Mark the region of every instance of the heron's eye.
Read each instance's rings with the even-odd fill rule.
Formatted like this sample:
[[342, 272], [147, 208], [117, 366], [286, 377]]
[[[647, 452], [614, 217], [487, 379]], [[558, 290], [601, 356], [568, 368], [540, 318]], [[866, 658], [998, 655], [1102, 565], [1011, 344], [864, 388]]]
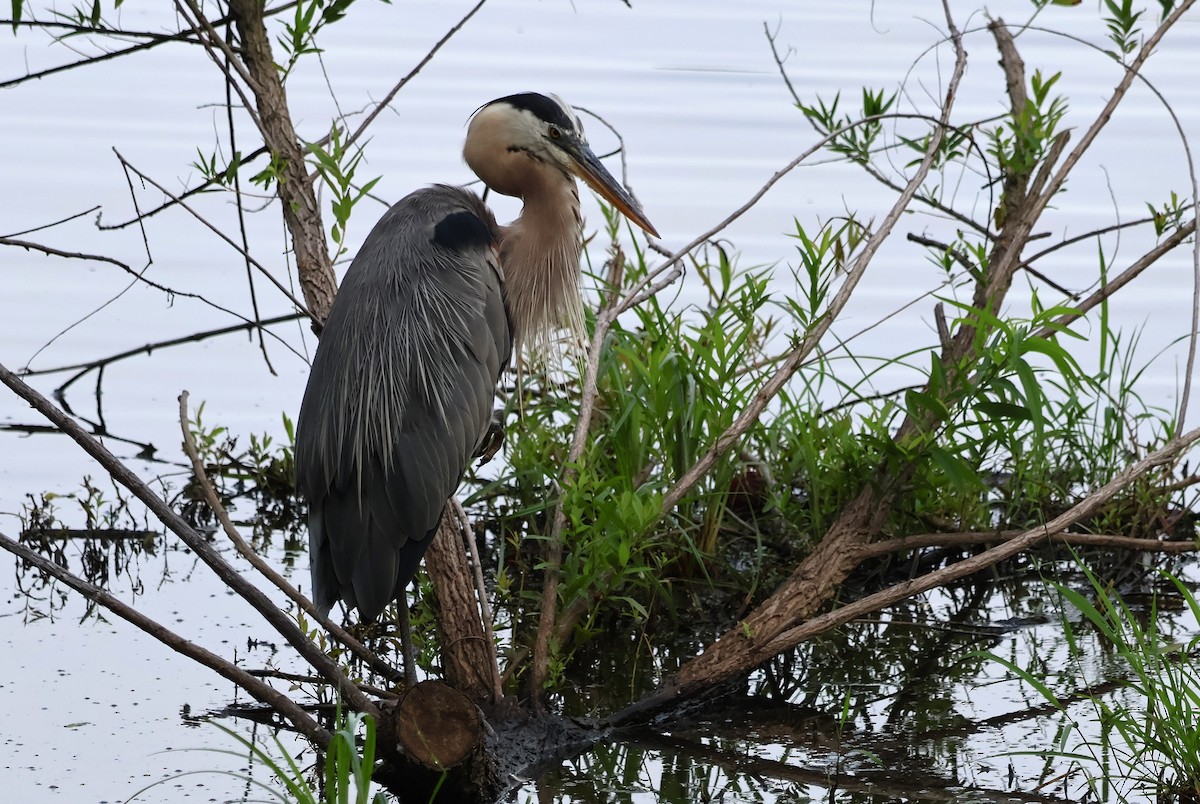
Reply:
[[550, 138], [555, 140], [559, 139], [562, 135], [561, 130], [557, 126], [551, 125], [548, 131]]

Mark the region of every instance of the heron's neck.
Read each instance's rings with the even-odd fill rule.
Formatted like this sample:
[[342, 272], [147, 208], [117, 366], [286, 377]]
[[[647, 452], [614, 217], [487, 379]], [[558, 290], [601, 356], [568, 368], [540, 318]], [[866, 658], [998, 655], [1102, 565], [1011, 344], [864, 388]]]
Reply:
[[503, 230], [501, 252], [505, 275], [506, 297], [515, 328], [517, 346], [535, 355], [551, 343], [555, 329], [566, 328], [572, 336], [582, 333], [584, 328], [583, 309], [579, 290], [582, 223], [577, 186], [573, 180], [565, 180], [548, 167], [541, 179], [531, 184], [524, 195], [524, 206], [521, 216]]

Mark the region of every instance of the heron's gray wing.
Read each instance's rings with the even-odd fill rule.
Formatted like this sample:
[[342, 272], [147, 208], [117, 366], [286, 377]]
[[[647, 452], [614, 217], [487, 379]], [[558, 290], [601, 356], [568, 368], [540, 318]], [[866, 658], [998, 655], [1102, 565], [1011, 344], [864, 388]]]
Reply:
[[413, 193], [394, 206], [371, 232], [344, 279], [318, 346], [297, 426], [296, 455], [298, 486], [310, 503], [310, 544], [314, 601], [326, 611], [338, 597], [357, 607], [364, 620], [373, 620], [412, 578], [444, 508], [489, 424], [496, 381], [511, 352], [512, 341], [495, 247], [498, 229], [479, 198], [460, 189], [440, 186]]

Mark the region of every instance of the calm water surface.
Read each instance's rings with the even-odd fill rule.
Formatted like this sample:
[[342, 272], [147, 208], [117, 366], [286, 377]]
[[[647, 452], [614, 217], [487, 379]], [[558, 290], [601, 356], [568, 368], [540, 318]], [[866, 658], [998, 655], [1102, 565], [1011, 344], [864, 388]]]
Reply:
[[[388, 201], [430, 181], [466, 182], [472, 178], [458, 156], [466, 118], [487, 99], [527, 89], [557, 92], [618, 126], [628, 150], [629, 181], [670, 248], [683, 244], [728, 214], [814, 139], [779, 80], [762, 28], [778, 26], [790, 76], [802, 94], [856, 98], [860, 85], [893, 88], [905, 77], [907, 105], [932, 113], [953, 59], [944, 48], [932, 52], [942, 11], [935, 3], [696, 2], [692, 1], [533, 3], [492, 0], [401, 95], [375, 125], [363, 174], [383, 177], [375, 192]], [[0, 679], [0, 704], [11, 727], [4, 729], [4, 801], [123, 801], [140, 787], [176, 771], [226, 766], [221, 755], [165, 748], [230, 747], [213, 729], [181, 727], [180, 712], [222, 706], [233, 693], [214, 676], [116, 621], [87, 619], [78, 599], [53, 608], [42, 599], [31, 606], [13, 585], [13, 561], [0, 553], [0, 636], [6, 671]], [[177, 49], [121, 60], [3, 91], [0, 136], [0, 233], [21, 232], [101, 205], [106, 224], [127, 220], [134, 209], [113, 149], [172, 189], [193, 180], [196, 148], [209, 153], [223, 124], [222, 87], [212, 66], [196, 51]], [[110, 442], [143, 475], [181, 484], [175, 399], [182, 388], [206, 404], [207, 418], [240, 433], [280, 432], [280, 412], [296, 413], [313, 341], [301, 326], [275, 328], [291, 349], [271, 343], [272, 376], [254, 345], [240, 336], [157, 353], [113, 366], [105, 377], [103, 413], [109, 432], [156, 447], [165, 464], [137, 461], [138, 446]], [[0, 359], [11, 368], [47, 368], [87, 360], [163, 338], [234, 323], [229, 316], [188, 297], [166, 298], [106, 264], [52, 259], [8, 248], [0, 265]], [[342, 111], [360, 110], [385, 93], [470, 6], [429, 0], [392, 5], [361, 4], [323, 40], [325, 74], [312, 61], [288, 87], [305, 138], [317, 139], [335, 113], [330, 86]], [[1072, 196], [1047, 218], [1047, 231], [1066, 236], [1145, 214], [1144, 201], [1189, 194], [1180, 139], [1154, 95], [1137, 87], [1071, 183]], [[150, 258], [137, 227], [99, 233], [92, 215], [29, 237], [68, 250], [113, 256], [158, 281], [249, 315], [243, 264], [188, 214], [172, 211], [147, 225]], [[182, 551], [164, 550], [114, 584], [143, 610], [203, 645], [261, 667], [271, 655], [247, 641], [270, 636], [245, 604], [221, 590]], [[754, 210], [724, 233], [747, 264], [793, 265], [793, 217], [811, 225], [855, 209], [864, 218], [882, 216], [893, 197], [845, 165], [817, 165], [792, 172]], [[84, 474], [103, 474], [65, 438], [0, 432], [0, 530], [14, 536], [26, 493], [75, 491]], [[947, 227], [926, 221], [904, 227], [877, 260], [836, 332], [844, 338], [939, 286], [940, 274], [902, 234]], [[1177, 254], [1144, 277], [1113, 306], [1117, 322], [1128, 331], [1141, 326], [1145, 360], [1188, 333], [1192, 282], [1188, 255]], [[1121, 75], [1105, 56], [1032, 31], [1019, 40], [1028, 65], [1065, 70], [1060, 86], [1072, 103], [1068, 125], [1091, 119]], [[1200, 26], [1194, 20], [1177, 28], [1146, 73], [1172, 101], [1194, 149], [1200, 129]], [[1000, 114], [996, 56], [989, 37], [975, 33], [966, 40], [972, 59], [959, 107], [959, 118]], [[961, 779], [1000, 790], [1008, 761], [987, 758], [1015, 741], [1049, 739], [1048, 725], [1017, 736], [1001, 732], [962, 740]], [[927, 303], [889, 320], [855, 342], [860, 353], [891, 355], [933, 339]], [[71, 54], [38, 33], [0, 34], [0, 77], [67, 61]], [[631, 758], [625, 796], [647, 802], [680, 771], [676, 755], [659, 748]], [[223, 800], [239, 795], [239, 783], [212, 776], [182, 778], [146, 794], [153, 801]], [[1140, 389], [1150, 404], [1173, 407], [1184, 374], [1183, 353], [1175, 348], [1151, 366]], [[1014, 689], [952, 689], [946, 697], [970, 719], [1017, 708]], [[1095, 274], [1095, 242], [1063, 256], [1051, 266], [1059, 282], [1085, 287]], [[249, 235], [260, 260], [279, 254], [283, 237], [275, 209], [248, 218]], [[741, 782], [716, 787], [727, 800], [789, 799], [821, 789]], [[1042, 22], [1101, 43], [1094, 10], [1052, 8]], [[1103, 240], [1111, 264], [1121, 267], [1142, 252], [1144, 237]], [[7, 392], [0, 394], [0, 425], [39, 424], [38, 418]], [[237, 226], [227, 198], [199, 199], [196, 208], [228, 232]], [[365, 205], [350, 226], [350, 254], [383, 208]], [[154, 11], [125, 5], [120, 19], [132, 29], [162, 26]], [[69, 397], [77, 413], [97, 416], [90, 384]], [[975, 30], [986, 22], [972, 4], [955, 3], [961, 26]], [[287, 313], [287, 304], [259, 283], [262, 314]], [[1000, 2], [990, 9], [1014, 22], [1029, 13], [1027, 3]], [[616, 141], [601, 125], [589, 122], [592, 143], [603, 154]], [[877, 378], [880, 389], [906, 381], [898, 368]], [[766, 740], [764, 755], [777, 760], [793, 750]], [[143, 209], [160, 200], [151, 188], [136, 188]], [[719, 762], [686, 772], [724, 774]], [[36, 384], [47, 393], [62, 379], [48, 376]], [[516, 214], [513, 204], [498, 203], [500, 218]], [[602, 220], [589, 197], [586, 208], [592, 222]], [[64, 519], [82, 519], [64, 499]], [[966, 181], [964, 204], [976, 192]]]

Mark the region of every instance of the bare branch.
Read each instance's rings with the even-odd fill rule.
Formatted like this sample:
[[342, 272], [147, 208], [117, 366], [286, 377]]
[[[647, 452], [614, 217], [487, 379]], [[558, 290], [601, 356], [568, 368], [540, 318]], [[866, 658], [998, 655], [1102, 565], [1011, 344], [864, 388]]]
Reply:
[[720, 222], [675, 252], [664, 262], [652, 269], [629, 290], [612, 312], [600, 317], [596, 326], [600, 329], [600, 321], [606, 321], [605, 330], [618, 315], [641, 303], [676, 281], [682, 274], [682, 269], [677, 267], [682, 260], [698, 247], [710, 241], [756, 205], [775, 184], [838, 137], [860, 126], [879, 121], [893, 119], [913, 119], [931, 122], [935, 126], [939, 143], [945, 127], [944, 118], [932, 118], [925, 115], [907, 114], [884, 114], [862, 118], [830, 132], [776, 172], [744, 203]]
[[[1075, 312], [1066, 314], [1055, 320], [1056, 327], [1067, 326], [1107, 299], [1138, 276], [1161, 258], [1185, 242], [1187, 238], [1196, 232], [1196, 219], [1185, 223], [1110, 281], [1106, 283], [1082, 301], [1075, 305]], [[1037, 337], [1047, 337], [1053, 334], [1053, 329], [1047, 326], [1037, 333]]]
[[[55, 396], [61, 399], [69, 387], [84, 376], [93, 371], [101, 372], [111, 364], [140, 355], [149, 355], [157, 350], [189, 343], [195, 343], [213, 337], [261, 328], [277, 324], [301, 320], [308, 318], [303, 314], [290, 314], [257, 321], [247, 321], [240, 324], [194, 333], [184, 336], [151, 343], [88, 362], [44, 369], [28, 369], [22, 372], [22, 376], [28, 377], [73, 371], [78, 372], [55, 389]], [[303, 359], [285, 340], [279, 339], [281, 343]]]
[[313, 182], [308, 176], [305, 161], [306, 153], [298, 138], [289, 111], [285, 87], [277, 70], [264, 20], [264, 10], [260, 0], [230, 0], [229, 9], [237, 29], [241, 45], [240, 53], [231, 60], [244, 65], [249, 77], [248, 85], [254, 90], [260, 131], [278, 170], [274, 186], [280, 200], [281, 211], [290, 236], [300, 282], [307, 307], [318, 330], [327, 316], [336, 292], [336, 282]]
[[[913, 199], [953, 219], [984, 236], [989, 241], [996, 237], [987, 226], [947, 205], [943, 204], [932, 197], [916, 194]], [[780, 55], [776, 44], [779, 31], [773, 32], [765, 22], [764, 31], [771, 50], [773, 59], [790, 96], [797, 107], [802, 107], [803, 103], [788, 75], [784, 65], [785, 58]], [[869, 161], [856, 162], [867, 174], [886, 187], [896, 192], [903, 192], [903, 187], [886, 176]], [[982, 156], [982, 152], [973, 136], [969, 138], [973, 148]], [[963, 128], [973, 129], [974, 125]]]
[[[1131, 64], [1121, 64], [1126, 73], [1110, 101], [1072, 156], [1077, 158], [1104, 125], [1133, 80], [1138, 80], [1159, 99], [1173, 123], [1186, 157], [1194, 217], [1200, 216], [1200, 180], [1189, 140], [1178, 115], [1159, 89], [1143, 73], [1141, 68], [1168, 28], [1172, 27], [1195, 2], [1188, 0], [1165, 18], [1150, 38], [1144, 42], [1141, 50]], [[1193, 290], [1192, 321], [1185, 378], [1179, 404], [1178, 425], [1182, 426], [1186, 418], [1200, 337], [1200, 238], [1196, 238], [1192, 246]], [[1108, 56], [1104, 49], [1081, 37], [1065, 32], [1028, 25], [1024, 28], [1064, 38]], [[1058, 177], [1065, 177], [1074, 163], [1070, 160], [1071, 164], [1064, 165]], [[1048, 190], [1046, 201], [1058, 190], [1060, 182]]]
[[[234, 171], [232, 180], [241, 246], [243, 254], [252, 312], [254, 321], [261, 318], [254, 276], [253, 266], [249, 258], [250, 246], [247, 231], [241, 184], [240, 164], [239, 169]], [[227, 59], [224, 72], [226, 76], [225, 87], [225, 97], [226, 129], [229, 142], [229, 150], [231, 154], [237, 155], [237, 129], [234, 118], [232, 93], [234, 81], [229, 73], [229, 65]], [[257, 330], [260, 350], [266, 365], [272, 376], [276, 373], [270, 359], [267, 349], [264, 332], [261, 328]]]
[[[99, 230], [106, 231], [123, 229], [135, 224], [140, 225], [146, 220], [179, 204], [184, 200], [207, 191], [220, 184], [221, 178], [214, 177], [185, 190], [177, 195], [171, 195], [167, 201], [144, 213], [138, 212], [135, 217], [115, 224], [104, 224], [98, 219], [96, 225]], [[248, 165], [261, 156], [269, 154], [269, 150], [266, 146], [262, 146], [250, 154], [242, 157], [239, 164], [243, 166]]]
[[[1063, 514], [1000, 545], [949, 566], [869, 595], [765, 639], [761, 635], [735, 630], [729, 632], [716, 643], [738, 640], [742, 643], [736, 653], [742, 657], [741, 666], [748, 668], [832, 629], [921, 593], [951, 583], [1023, 552], [1053, 534], [1063, 532], [1097, 512], [1104, 503], [1151, 469], [1172, 463], [1181, 453], [1200, 439], [1199, 427], [1175, 439], [1124, 470]], [[695, 672], [697, 663], [693, 661], [683, 666], [667, 685], [609, 719], [609, 725], [619, 725], [637, 721], [695, 692], [697, 683], [701, 686], [714, 682], [712, 678], [699, 678]]]
[[19, 238], [29, 234], [55, 227], [100, 210], [101, 206], [97, 205], [86, 210], [72, 214], [58, 220], [43, 224], [27, 229], [16, 232], [11, 232], [4, 236], [10, 238]]
[[398, 82], [392, 88], [367, 116], [364, 120], [345, 142], [347, 147], [355, 143], [402, 89], [423, 69], [449, 40], [463, 28], [466, 24], [485, 4], [487, 0], [480, 0], [454, 25], [444, 34], [408, 74]]
[[307, 306], [293, 295], [290, 289], [281, 282], [267, 269], [220, 229], [206, 219], [180, 198], [176, 197], [162, 185], [146, 174], [142, 172], [125, 159], [121, 153], [114, 148], [114, 152], [121, 164], [143, 180], [157, 189], [189, 213], [199, 222], [236, 250], [246, 260], [257, 269], [300, 311], [312, 318], [313, 313]]
[[1126, 68], [1125, 73], [1096, 119], [1084, 133], [1079, 142], [1063, 161], [1038, 198], [1033, 217], [1039, 215], [1063, 186], [1067, 177], [1106, 125], [1154, 50], [1165, 35], [1194, 4], [1197, 0], [1183, 0], [1147, 39], [1133, 60]]
[[90, 601], [97, 603], [164, 644], [171, 649], [213, 670], [286, 718], [303, 734], [321, 748], [327, 748], [331, 741], [331, 735], [299, 705], [252, 674], [189, 640], [184, 638], [133, 608], [105, 590], [79, 578], [54, 562], [0, 533], [0, 546], [64, 583]]
[[172, 531], [208, 565], [224, 583], [254, 607], [260, 614], [313, 668], [334, 685], [347, 703], [356, 710], [378, 717], [377, 708], [323, 651], [310, 641], [294, 622], [255, 586], [247, 581], [161, 498], [105, 447], [56, 406], [0, 363], [0, 380], [48, 419], [59, 430], [69, 436], [107, 471], [114, 480], [127, 488], [165, 525]]
[[[906, 236], [909, 241], [926, 247], [939, 249], [948, 254], [962, 267], [970, 273], [976, 273], [980, 268], [972, 263], [965, 253], [949, 244], [924, 236], [910, 233]], [[1055, 290], [1069, 298], [1076, 299], [1079, 294], [1070, 291], [1030, 265], [1030, 261], [1024, 261], [1020, 267]]]
[[[263, 127], [253, 105], [241, 86], [233, 78], [229, 71], [229, 67], [257, 95], [259, 91], [259, 86], [232, 47], [205, 16], [195, 0], [176, 0], [175, 5], [179, 14], [190, 22], [195, 30], [202, 31], [205, 36], [201, 41], [212, 60], [228, 78], [228, 82], [234, 89], [242, 100], [246, 113], [261, 131]], [[223, 56], [224, 60], [218, 57], [218, 52]], [[194, 18], [189, 20], [189, 11]]]
[[[193, 42], [190, 38], [195, 32], [194, 30], [185, 30], [174, 34], [162, 35], [155, 39], [118, 50], [89, 57], [65, 64], [30, 73], [14, 78], [0, 81], [0, 89], [16, 86], [29, 81], [41, 79], [78, 68], [85, 67], [148, 50], [173, 41], [184, 41]], [[35, 27], [43, 27], [46, 23], [29, 23]], [[144, 36], [135, 32], [134, 36]]]
[[[0, 236], [0, 244], [36, 251], [52, 256], [98, 262], [114, 265], [132, 276], [135, 283], [140, 283], [174, 297], [191, 299], [245, 322], [241, 325], [201, 334], [205, 337], [214, 334], [219, 334], [246, 329], [256, 329], [261, 325], [302, 318], [307, 314], [283, 316], [261, 322], [256, 314], [254, 318], [250, 319], [199, 294], [178, 290], [158, 283], [144, 276], [151, 263], [140, 271], [119, 260], [110, 257], [79, 252], [69, 252], [34, 242]], [[204, 337], [188, 336], [141, 347], [114, 357], [63, 368], [22, 371], [24, 377], [74, 369], [85, 369], [81, 374], [69, 380], [57, 389], [60, 393], [81, 376], [89, 371], [135, 354], [150, 353], [154, 348], [187, 342], [202, 341]], [[281, 341], [289, 350], [301, 357], [288, 343]]]
[[385, 678], [394, 680], [401, 678], [402, 674], [382, 660], [346, 631], [317, 610], [313, 603], [273, 568], [245, 541], [232, 522], [208, 476], [204, 465], [199, 456], [189, 423], [187, 406], [189, 394], [185, 389], [179, 396], [179, 417], [185, 452], [189, 458], [193, 473], [200, 485], [207, 503], [214, 513], [227, 536], [239, 554], [270, 582], [310, 617], [317, 622], [356, 656]]
[[662, 508], [664, 514], [673, 509], [683, 497], [715, 464], [718, 458], [737, 444], [748, 429], [756, 422], [771, 400], [786, 384], [816, 346], [846, 305], [878, 249], [887, 238], [928, 174], [949, 124], [949, 119], [966, 64], [966, 52], [961, 45], [961, 35], [954, 29], [953, 36], [956, 53], [956, 62], [947, 90], [941, 116], [918, 168], [878, 229], [872, 233], [861, 252], [850, 267], [843, 282], [823, 315], [756, 394], [753, 400], [731, 425], [663, 497]]

